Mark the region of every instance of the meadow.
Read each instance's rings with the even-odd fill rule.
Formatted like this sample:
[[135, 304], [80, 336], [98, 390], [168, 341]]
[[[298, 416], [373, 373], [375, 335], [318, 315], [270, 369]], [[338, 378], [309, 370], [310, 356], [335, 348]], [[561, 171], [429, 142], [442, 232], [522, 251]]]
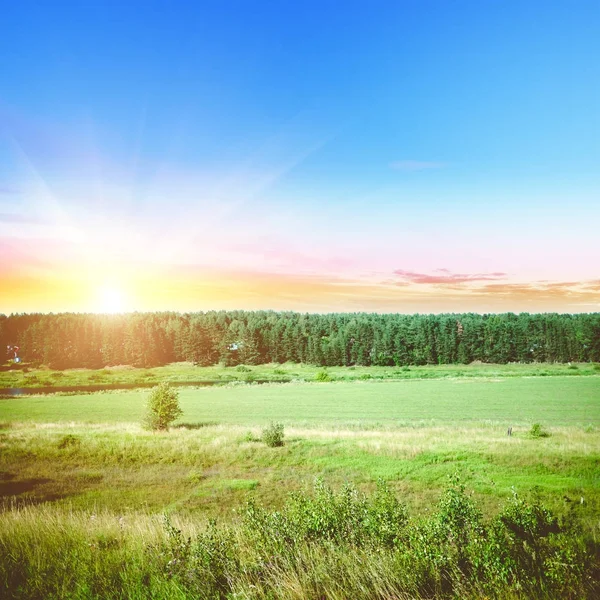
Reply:
[[163, 381], [179, 383], [208, 382], [226, 384], [231, 382], [278, 381], [303, 382], [315, 381], [321, 378], [334, 381], [377, 380], [436, 379], [440, 378], [521, 377], [578, 376], [600, 375], [600, 363], [573, 363], [569, 364], [553, 363], [515, 363], [499, 365], [482, 363], [410, 366], [398, 367], [364, 366], [343, 367], [333, 366], [325, 368], [312, 365], [294, 363], [226, 366], [219, 364], [208, 366], [197, 366], [190, 362], [180, 362], [152, 368], [136, 368], [125, 365], [95, 369], [78, 368], [61, 370], [23, 365], [0, 370], [0, 388], [26, 388], [119, 385], [151, 385]]
[[[179, 389], [183, 416], [168, 433], [149, 433], [140, 426], [148, 390], [23, 397], [0, 400], [0, 546], [1, 568], [0, 587], [9, 598], [55, 597], [266, 598], [594, 597], [597, 592], [600, 501], [600, 376], [589, 376], [514, 376], [512, 368], [478, 366], [478, 376], [439, 375], [403, 380], [378, 379], [342, 380], [354, 372], [328, 370], [337, 381], [258, 385], [233, 382], [217, 387]], [[261, 441], [262, 428], [275, 420], [285, 425], [285, 446], [272, 449]], [[514, 539], [514, 520], [525, 533]], [[542, 435], [532, 435], [533, 423], [540, 423]], [[278, 546], [286, 536], [299, 541]]]

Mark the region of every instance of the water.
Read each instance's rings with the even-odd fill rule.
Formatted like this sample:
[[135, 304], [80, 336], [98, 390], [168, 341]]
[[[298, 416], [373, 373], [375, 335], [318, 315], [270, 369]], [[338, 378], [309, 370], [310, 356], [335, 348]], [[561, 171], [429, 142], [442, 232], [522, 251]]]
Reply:
[[[31, 395], [35, 395], [48, 394], [60, 392], [94, 392], [114, 390], [123, 390], [155, 387], [158, 383], [154, 382], [152, 383], [124, 383], [71, 386], [54, 386], [11, 388], [0, 388], [0, 398], [7, 398]], [[170, 382], [168, 383], [174, 387], [203, 387], [221, 385], [225, 385], [238, 380], [223, 381], [225, 380], [200, 380], [202, 381]], [[265, 379], [242, 383], [249, 383], [264, 384], [267, 383], [288, 383], [289, 379], [270, 380]]]

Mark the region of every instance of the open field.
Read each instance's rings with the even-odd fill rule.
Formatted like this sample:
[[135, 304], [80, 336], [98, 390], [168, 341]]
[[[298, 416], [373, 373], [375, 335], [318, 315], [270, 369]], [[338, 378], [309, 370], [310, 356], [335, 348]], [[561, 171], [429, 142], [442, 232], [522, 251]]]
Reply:
[[[400, 382], [376, 381], [250, 385], [241, 385], [179, 390], [183, 412], [182, 423], [212, 422], [253, 425], [276, 420], [289, 424], [324, 426], [349, 424], [367, 427], [475, 422], [496, 422], [501, 426], [528, 426], [537, 421], [547, 425], [600, 425], [600, 377], [553, 377], [549, 378], [471, 378], [416, 380]], [[112, 423], [121, 422], [139, 422], [142, 417], [147, 389], [94, 394], [54, 395], [23, 397], [0, 400], [0, 421], [77, 422]]]
[[234, 381], [250, 382], [260, 380], [315, 381], [318, 373], [325, 372], [332, 381], [349, 381], [369, 379], [384, 379], [397, 380], [429, 378], [529, 377], [576, 376], [600, 375], [600, 365], [592, 363], [559, 364], [555, 363], [517, 363], [498, 365], [481, 363], [465, 365], [458, 364], [399, 367], [358, 366], [354, 367], [329, 367], [325, 369], [312, 365], [292, 363], [229, 367], [218, 365], [203, 367], [184, 362], [153, 368], [136, 368], [128, 366], [120, 366], [101, 369], [77, 369], [55, 370], [44, 368], [30, 368], [24, 365], [0, 371], [0, 388], [25, 388], [112, 385], [137, 385], [157, 383], [161, 381], [180, 382], [191, 382], [206, 381], [227, 383]]
[[[438, 530], [446, 521], [441, 512], [450, 476], [459, 474], [467, 496], [450, 496], [457, 511], [476, 503], [490, 529], [481, 540], [477, 524], [461, 543], [475, 565], [482, 547], [491, 553], [496, 514], [500, 528], [513, 493], [542, 503], [562, 519], [577, 519], [579, 534], [565, 530], [550, 546], [536, 549], [537, 556], [549, 552], [543, 571], [561, 573], [546, 583], [546, 597], [594, 598], [593, 569], [597, 568], [600, 531], [600, 377], [480, 377], [472, 378], [437, 378], [412, 380], [244, 385], [179, 390], [184, 413], [178, 425], [166, 433], [150, 433], [140, 427], [147, 390], [28, 397], [0, 400], [0, 490], [3, 512], [0, 518], [0, 588], [13, 598], [56, 597], [264, 598], [425, 597], [536, 597], [544, 574], [530, 580], [495, 572], [465, 578], [452, 531]], [[316, 476], [338, 491], [348, 483], [364, 494], [374, 494], [378, 480], [384, 480], [411, 517], [397, 542], [380, 547], [361, 529], [346, 531], [338, 541], [329, 528], [293, 549], [273, 549], [277, 519], [263, 529], [268, 539], [258, 542], [253, 534], [263, 526], [249, 520], [246, 503], [251, 497], [260, 506], [283, 510], [292, 492], [301, 493], [308, 503]], [[270, 448], [260, 441], [262, 427], [273, 420], [285, 423], [286, 443], [282, 448]], [[160, 523], [163, 513], [196, 542], [187, 556], [184, 543]], [[367, 510], [330, 497], [323, 506], [339, 506], [346, 524], [349, 510]], [[533, 423], [540, 422], [550, 436], [535, 438], [528, 433]], [[213, 516], [223, 525], [212, 533], [206, 533], [206, 524]], [[304, 527], [295, 507], [287, 527]], [[521, 506], [522, 515], [546, 514]], [[371, 542], [346, 542], [364, 534]], [[430, 554], [432, 547], [446, 548], [444, 555]], [[507, 570], [518, 568], [506, 558]], [[498, 564], [489, 555], [483, 563]], [[181, 573], [173, 566], [187, 564]]]

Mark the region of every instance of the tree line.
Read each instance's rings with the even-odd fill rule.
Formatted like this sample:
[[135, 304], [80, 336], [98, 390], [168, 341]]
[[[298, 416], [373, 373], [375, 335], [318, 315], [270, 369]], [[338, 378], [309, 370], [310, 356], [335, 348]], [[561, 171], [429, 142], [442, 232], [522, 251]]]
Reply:
[[228, 365], [297, 362], [326, 366], [373, 365], [387, 366], [464, 363], [479, 361], [490, 363], [528, 362], [600, 362], [600, 313], [582, 314], [461, 314], [415, 315], [357, 313], [315, 314], [265, 311], [211, 311], [198, 313], [135, 313], [120, 315], [81, 314], [77, 313], [0, 315], [0, 348], [17, 345], [21, 359], [26, 363], [59, 369], [84, 367], [93, 368], [123, 364], [139, 367], [151, 367], [179, 361], [191, 361], [199, 365], [223, 364]]

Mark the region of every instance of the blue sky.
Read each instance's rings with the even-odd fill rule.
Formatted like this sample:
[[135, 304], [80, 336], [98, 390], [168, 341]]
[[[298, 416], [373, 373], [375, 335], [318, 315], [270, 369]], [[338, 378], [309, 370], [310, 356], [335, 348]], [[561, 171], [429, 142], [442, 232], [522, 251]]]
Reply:
[[[599, 2], [449, 2], [424, 0], [387, 2], [20, 2], [4, 7], [0, 54], [4, 58], [0, 78], [0, 237], [15, 257], [22, 255], [23, 240], [30, 240], [23, 266], [43, 256], [48, 280], [79, 264], [81, 244], [90, 239], [88, 257], [97, 267], [103, 244], [118, 250], [106, 259], [105, 271], [114, 270], [115, 261], [143, 262], [161, 230], [169, 248], [187, 236], [186, 249], [165, 259], [167, 266], [195, 265], [204, 278], [206, 268], [250, 278], [337, 275], [341, 272], [353, 282], [385, 285], [396, 271], [430, 274], [441, 268], [456, 274], [506, 273], [506, 284], [531, 285], [534, 298], [540, 282], [596, 282], [600, 249], [595, 223], [600, 221], [600, 16]], [[368, 294], [350, 302], [328, 297], [314, 309], [414, 309], [394, 295], [388, 304], [370, 304]], [[258, 290], [251, 307], [289, 307], [284, 292], [278, 302]], [[490, 309], [505, 296], [480, 300], [475, 293], [468, 307]], [[443, 311], [449, 291], [438, 286], [427, 291]], [[205, 246], [190, 229], [190, 222], [204, 224]], [[526, 307], [518, 296], [500, 305], [515, 311]], [[123, 239], [138, 239], [139, 257]], [[564, 296], [553, 307], [574, 310]], [[148, 258], [148, 272], [163, 259]], [[577, 305], [595, 306], [587, 296]], [[56, 247], [50, 262], [47, 242]], [[119, 223], [118, 237], [109, 227]]]

